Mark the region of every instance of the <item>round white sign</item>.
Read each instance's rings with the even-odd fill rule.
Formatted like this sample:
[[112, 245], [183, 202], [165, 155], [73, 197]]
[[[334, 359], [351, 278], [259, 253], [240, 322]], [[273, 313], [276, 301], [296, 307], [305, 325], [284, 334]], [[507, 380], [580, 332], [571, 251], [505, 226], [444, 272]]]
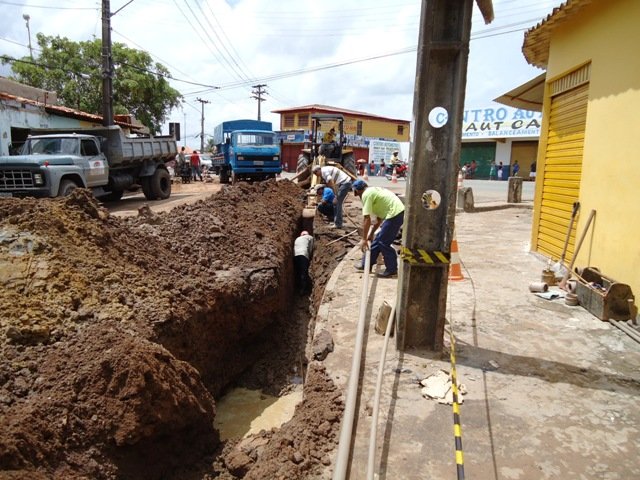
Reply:
[[442, 107], [435, 107], [430, 111], [428, 118], [430, 125], [435, 128], [439, 128], [443, 126], [447, 123], [448, 119], [448, 113], [446, 109]]

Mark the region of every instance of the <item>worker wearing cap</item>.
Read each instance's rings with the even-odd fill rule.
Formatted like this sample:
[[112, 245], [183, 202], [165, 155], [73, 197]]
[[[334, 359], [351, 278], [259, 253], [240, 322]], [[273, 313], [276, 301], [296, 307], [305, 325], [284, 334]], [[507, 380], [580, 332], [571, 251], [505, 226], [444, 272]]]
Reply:
[[[382, 254], [386, 269], [378, 277], [386, 278], [396, 276], [398, 269], [397, 253], [392, 244], [398, 234], [403, 223], [404, 211], [404, 204], [394, 193], [387, 189], [379, 187], [369, 187], [363, 180], [356, 180], [353, 184], [353, 193], [360, 198], [363, 205], [363, 223], [362, 238], [360, 246], [364, 253], [369, 247], [369, 243], [371, 239], [371, 265], [376, 265], [378, 254]], [[362, 259], [356, 266], [356, 270], [364, 270], [364, 255]], [[371, 228], [371, 215], [376, 217], [376, 224]], [[379, 227], [379, 232], [375, 234]]]
[[308, 273], [310, 262], [312, 256], [314, 239], [307, 230], [301, 232], [294, 242], [294, 266], [296, 278], [296, 286], [300, 294], [305, 294], [310, 293], [310, 281]]
[[311, 172], [316, 175], [322, 183], [333, 190], [335, 197], [333, 201], [334, 205], [334, 223], [332, 226], [339, 229], [343, 229], [343, 204], [346, 197], [351, 189], [352, 185], [351, 177], [341, 170], [333, 166], [325, 166], [315, 165]]
[[401, 162], [400, 158], [399, 157], [399, 153], [398, 151], [394, 151], [390, 158], [390, 163], [392, 166], [396, 166], [400, 164]]
[[330, 221], [333, 222], [334, 220], [334, 202], [335, 195], [332, 189], [327, 187], [323, 184], [318, 184], [315, 188], [317, 199], [317, 210], [323, 215]]

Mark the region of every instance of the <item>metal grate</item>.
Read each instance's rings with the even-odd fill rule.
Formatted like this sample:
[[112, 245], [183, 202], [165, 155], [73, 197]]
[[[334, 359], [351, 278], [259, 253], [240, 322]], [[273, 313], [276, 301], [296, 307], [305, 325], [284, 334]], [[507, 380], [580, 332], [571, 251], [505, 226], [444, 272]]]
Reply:
[[9, 191], [17, 189], [32, 189], [35, 187], [31, 170], [0, 170], [0, 191]]
[[591, 64], [589, 63], [574, 71], [550, 83], [550, 88], [551, 96], [555, 96], [587, 83], [590, 81], [590, 76]]

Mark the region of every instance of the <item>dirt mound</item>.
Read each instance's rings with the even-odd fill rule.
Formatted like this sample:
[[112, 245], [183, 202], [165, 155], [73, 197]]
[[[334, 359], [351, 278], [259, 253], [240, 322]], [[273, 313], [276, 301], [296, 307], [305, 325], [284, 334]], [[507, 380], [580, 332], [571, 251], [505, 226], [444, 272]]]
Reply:
[[[120, 478], [171, 478], [171, 470], [215, 448], [218, 440], [212, 426], [214, 409], [212, 397], [256, 359], [250, 345], [277, 318], [283, 316], [289, 302], [292, 275], [291, 244], [300, 219], [301, 191], [289, 182], [268, 182], [229, 188], [208, 199], [158, 216], [143, 210], [137, 219], [121, 220], [109, 215], [88, 193], [77, 189], [69, 198], [52, 200], [2, 199], [0, 205], [0, 333], [4, 338], [0, 348], [0, 478], [35, 478], [39, 473], [57, 477]], [[185, 446], [202, 445], [201, 449]]]

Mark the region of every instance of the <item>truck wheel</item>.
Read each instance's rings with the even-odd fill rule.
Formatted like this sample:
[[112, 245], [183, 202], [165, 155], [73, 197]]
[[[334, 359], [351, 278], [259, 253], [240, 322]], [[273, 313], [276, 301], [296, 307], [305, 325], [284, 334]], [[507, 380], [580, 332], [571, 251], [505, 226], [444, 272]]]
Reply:
[[342, 164], [343, 168], [357, 177], [357, 173], [356, 164], [353, 154], [348, 154], [343, 157]]
[[148, 176], [146, 177], [141, 177], [140, 182], [145, 198], [149, 200], [156, 200], [157, 198], [151, 187], [151, 183], [152, 177]]
[[150, 180], [150, 184], [151, 190], [157, 199], [166, 199], [170, 197], [171, 191], [171, 180], [170, 175], [166, 169], [162, 168], [158, 168], [154, 173]]
[[235, 172], [232, 172], [231, 177], [231, 184], [233, 185], [237, 185], [238, 181], [238, 178]]
[[60, 197], [64, 197], [70, 195], [73, 190], [77, 188], [77, 187], [76, 183], [71, 180], [67, 179], [63, 179], [60, 183], [58, 192], [58, 196]]
[[220, 183], [223, 184], [228, 184], [229, 182], [229, 173], [227, 169], [223, 168], [222, 168], [219, 175], [220, 177]]
[[299, 154], [297, 162], [296, 173], [300, 173], [300, 172], [308, 167], [309, 163], [309, 157], [308, 157], [304, 154]]

